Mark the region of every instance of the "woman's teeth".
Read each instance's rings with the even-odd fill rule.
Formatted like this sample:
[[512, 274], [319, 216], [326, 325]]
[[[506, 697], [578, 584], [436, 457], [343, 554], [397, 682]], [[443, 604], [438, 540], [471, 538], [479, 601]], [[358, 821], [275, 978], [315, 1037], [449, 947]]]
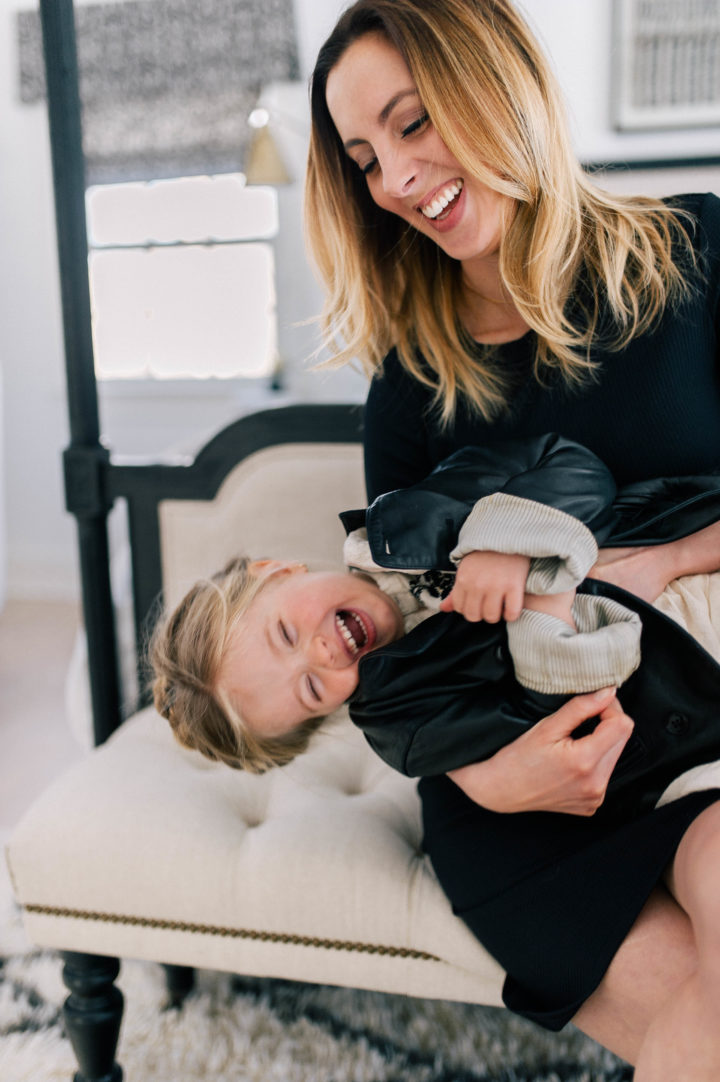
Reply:
[[342, 637], [347, 644], [352, 655], [357, 654], [362, 647], [368, 642], [368, 632], [361, 616], [357, 613], [343, 612], [336, 613], [336, 624]]
[[432, 202], [420, 208], [423, 215], [427, 218], [433, 220], [439, 218], [446, 209], [456, 200], [463, 188], [463, 181], [459, 180], [450, 184], [433, 198]]

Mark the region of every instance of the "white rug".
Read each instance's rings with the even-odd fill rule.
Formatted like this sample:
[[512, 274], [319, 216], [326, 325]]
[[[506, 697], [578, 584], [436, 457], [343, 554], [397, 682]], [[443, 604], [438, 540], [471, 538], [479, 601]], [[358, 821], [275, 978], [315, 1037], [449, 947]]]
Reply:
[[[348, 990], [199, 972], [196, 989], [180, 1010], [165, 1009], [164, 971], [150, 963], [126, 962], [118, 982], [127, 1000], [118, 1054], [126, 1082], [620, 1082], [631, 1077], [614, 1057], [570, 1027], [561, 1035], [551, 1035], [501, 1010]], [[61, 1006], [65, 996], [59, 959], [53, 953], [34, 950], [27, 942], [10, 891], [4, 860], [0, 860], [0, 1079], [4, 1082], [70, 1082], [77, 1067], [62, 1026]]]

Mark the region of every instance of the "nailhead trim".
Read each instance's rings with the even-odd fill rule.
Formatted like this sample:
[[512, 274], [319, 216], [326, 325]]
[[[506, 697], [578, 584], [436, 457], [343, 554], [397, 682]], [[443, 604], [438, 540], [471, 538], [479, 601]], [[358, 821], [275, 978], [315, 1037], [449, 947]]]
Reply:
[[441, 961], [437, 956], [419, 950], [358, 942], [329, 939], [248, 929], [238, 929], [176, 921], [66, 909], [37, 905], [27, 905], [23, 908], [29, 913], [80, 920], [101, 921], [106, 923], [187, 932], [194, 934], [208, 934], [222, 937], [294, 945], [375, 955], [433, 961]]

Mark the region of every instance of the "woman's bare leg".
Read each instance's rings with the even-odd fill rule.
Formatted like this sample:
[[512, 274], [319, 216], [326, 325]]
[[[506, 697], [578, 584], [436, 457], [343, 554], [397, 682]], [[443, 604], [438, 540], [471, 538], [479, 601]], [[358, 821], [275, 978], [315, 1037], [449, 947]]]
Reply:
[[668, 877], [669, 889], [689, 916], [696, 946], [697, 964], [650, 1025], [637, 1060], [635, 1075], [637, 1082], [664, 1082], [668, 1080], [688, 1079], [694, 1082], [716, 1082], [720, 1077], [720, 803], [715, 803], [698, 816], [689, 827], [679, 846]]
[[711, 805], [692, 822], [680, 843], [668, 876], [669, 891], [657, 887], [613, 960], [602, 983], [573, 1019], [577, 1027], [634, 1065], [636, 1082], [675, 1082], [686, 1079], [696, 1082], [716, 1082], [720, 1076], [720, 802]]
[[[636, 1064], [647, 1035], [655, 1020], [697, 969], [697, 957], [692, 927], [686, 913], [664, 887], [658, 887], [653, 893], [614, 958], [602, 982], [572, 1020], [582, 1031], [629, 1062]], [[689, 1076], [675, 1074], [674, 1082]]]

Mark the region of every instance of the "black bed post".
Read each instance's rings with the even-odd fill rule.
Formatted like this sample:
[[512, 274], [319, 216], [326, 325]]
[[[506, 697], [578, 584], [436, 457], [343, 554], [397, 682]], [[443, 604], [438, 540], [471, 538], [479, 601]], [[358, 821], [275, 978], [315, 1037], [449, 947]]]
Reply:
[[84, 620], [87, 639], [95, 744], [100, 744], [120, 725], [120, 695], [110, 578], [107, 519], [110, 503], [106, 494], [107, 451], [100, 442], [97, 392], [92, 341], [85, 206], [85, 178], [73, 0], [40, 0], [46, 73], [64, 335], [70, 429], [70, 444], [64, 455], [66, 506], [77, 518]]
[[[108, 453], [100, 444], [98, 407], [92, 343], [85, 208], [85, 180], [73, 4], [71, 0], [40, 0], [49, 116], [71, 442], [64, 454], [66, 506], [77, 518], [84, 621], [87, 643], [95, 744], [101, 744], [120, 723], [120, 699], [113, 610], [110, 584], [107, 518], [110, 505], [105, 493]], [[117, 959], [65, 953], [64, 980], [70, 992], [63, 1009], [80, 1068], [74, 1082], [121, 1082], [122, 1070], [114, 1060], [122, 1013], [122, 995], [113, 983], [120, 969]]]

